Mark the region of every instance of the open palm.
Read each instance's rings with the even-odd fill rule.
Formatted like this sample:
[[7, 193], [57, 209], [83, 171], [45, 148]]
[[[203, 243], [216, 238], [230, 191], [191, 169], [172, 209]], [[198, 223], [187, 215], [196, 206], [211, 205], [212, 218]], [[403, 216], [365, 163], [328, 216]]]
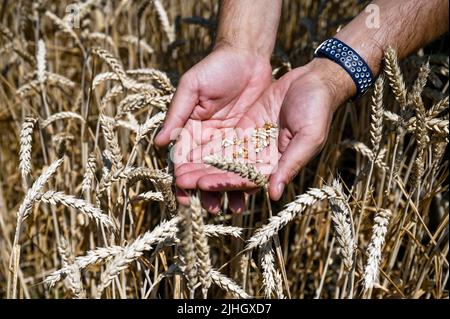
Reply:
[[[241, 52], [225, 48], [214, 51], [191, 69], [181, 78], [179, 86], [173, 100], [163, 129], [155, 141], [157, 145], [166, 145], [171, 140], [178, 138], [173, 150], [172, 159], [175, 164], [175, 173], [178, 188], [186, 190], [197, 188], [197, 181], [204, 175], [210, 173], [210, 169], [200, 163], [195, 163], [189, 155], [193, 149], [207, 142], [228, 129], [234, 128], [243, 115], [271, 83], [271, 69], [269, 61]], [[219, 207], [220, 194], [206, 190], [202, 195], [203, 206], [211, 211], [217, 211]], [[231, 208], [242, 205], [242, 195], [238, 193], [229, 195]], [[181, 204], [187, 204], [188, 199], [183, 191], [178, 191], [178, 199]]]
[[[258, 170], [271, 177], [269, 191], [271, 198], [276, 200], [280, 198], [284, 187], [313, 156], [321, 149], [326, 139], [334, 110], [338, 101], [334, 100], [332, 92], [327, 84], [307, 67], [303, 67], [292, 71], [270, 86], [264, 94], [245, 113], [237, 123], [235, 132], [242, 138], [250, 139], [251, 132], [256, 128], [261, 128], [267, 123], [277, 123], [279, 128], [278, 139], [273, 141], [265, 150], [251, 156], [248, 161], [255, 164]], [[225, 173], [211, 168], [208, 174], [198, 175], [187, 173], [183, 177], [192, 180], [197, 179], [197, 185], [200, 189], [217, 191], [246, 190], [255, 188], [254, 184], [232, 173]], [[219, 138], [197, 149], [192, 156], [197, 160], [210, 154], [212, 150], [218, 150]]]

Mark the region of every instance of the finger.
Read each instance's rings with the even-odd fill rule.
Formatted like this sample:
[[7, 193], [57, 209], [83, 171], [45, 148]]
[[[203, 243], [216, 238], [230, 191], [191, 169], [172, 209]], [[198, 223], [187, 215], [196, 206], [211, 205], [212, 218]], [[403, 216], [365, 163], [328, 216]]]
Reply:
[[158, 146], [163, 146], [168, 145], [171, 139], [176, 139], [179, 133], [175, 129], [180, 129], [184, 126], [197, 103], [198, 103], [198, 90], [196, 82], [189, 77], [183, 76], [180, 82], [172, 101], [162, 128], [155, 139], [155, 144]]
[[209, 174], [204, 176], [200, 178], [197, 183], [198, 188], [202, 190], [219, 191], [251, 190], [257, 188], [255, 184], [248, 180], [234, 173], [224, 172], [225, 173]]
[[203, 208], [204, 208], [209, 212], [215, 214], [217, 214], [220, 210], [221, 193], [219, 192], [202, 191], [201, 194], [201, 201]]
[[278, 163], [278, 166], [274, 173], [271, 175], [270, 180], [269, 195], [274, 200], [278, 200], [281, 198], [284, 188], [298, 173], [303, 166], [307, 164], [310, 159], [315, 155], [320, 148], [321, 142], [317, 139], [312, 139], [311, 137], [305, 138], [297, 133], [289, 143], [285, 151], [282, 155]]
[[229, 201], [229, 207], [232, 212], [238, 214], [242, 213], [245, 209], [245, 194], [241, 191], [231, 191], [226, 193]]
[[190, 204], [189, 200], [189, 196], [184, 190], [177, 187], [176, 188], [176, 197], [179, 204], [183, 206], [189, 206]]
[[[197, 188], [198, 184], [198, 182], [202, 177], [207, 176], [210, 174], [215, 174], [220, 171], [217, 170], [217, 169], [209, 167], [205, 167], [202, 169], [198, 169], [193, 171], [187, 172], [181, 175], [176, 178], [176, 185], [181, 188], [186, 189], [193, 189]], [[206, 190], [208, 189], [203, 189]]]

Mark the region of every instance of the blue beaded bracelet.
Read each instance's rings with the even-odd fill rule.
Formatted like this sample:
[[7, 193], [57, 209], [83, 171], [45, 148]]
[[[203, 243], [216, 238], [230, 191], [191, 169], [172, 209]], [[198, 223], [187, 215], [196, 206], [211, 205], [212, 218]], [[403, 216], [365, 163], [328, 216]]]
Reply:
[[341, 41], [335, 38], [331, 38], [324, 41], [316, 50], [314, 54], [315, 57], [325, 57], [335, 62], [347, 71], [355, 83], [357, 90], [357, 96], [359, 96], [366, 92], [370, 86], [374, 83], [374, 77], [371, 70], [367, 64], [356, 51]]

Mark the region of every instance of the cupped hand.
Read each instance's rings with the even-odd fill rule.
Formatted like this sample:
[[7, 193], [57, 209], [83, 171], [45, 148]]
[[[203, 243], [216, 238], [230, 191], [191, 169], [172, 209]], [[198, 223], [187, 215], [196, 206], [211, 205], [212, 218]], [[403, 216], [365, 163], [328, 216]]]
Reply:
[[[188, 199], [184, 190], [196, 189], [198, 178], [215, 171], [199, 162], [195, 163], [187, 156], [193, 148], [205, 143], [212, 138], [219, 132], [235, 127], [241, 117], [271, 83], [271, 68], [269, 60], [246, 51], [224, 46], [226, 47], [219, 47], [183, 75], [171, 104], [163, 127], [155, 140], [156, 145], [165, 146], [172, 140], [178, 139], [173, 149], [172, 158], [175, 164], [175, 175], [178, 188], [177, 195], [180, 204], [188, 205]], [[203, 206], [211, 212], [217, 212], [220, 208], [220, 198], [221, 194], [207, 189], [203, 189], [202, 196]], [[229, 192], [230, 208], [235, 211], [240, 211], [244, 207], [243, 196], [241, 192]]]
[[[272, 143], [266, 150], [248, 160], [254, 163], [257, 168], [270, 177], [269, 182], [269, 195], [274, 200], [278, 200], [281, 196], [285, 187], [298, 173], [303, 166], [321, 150], [326, 140], [333, 114], [337, 107], [353, 94], [351, 79], [328, 61], [315, 60], [309, 64], [293, 70], [271, 85], [252, 107], [245, 113], [236, 125], [236, 132], [252, 132], [252, 128], [262, 127], [267, 123], [277, 123], [279, 128], [278, 141], [274, 150]], [[203, 190], [230, 191], [256, 188], [254, 184], [233, 173], [216, 172], [206, 175], [196, 176], [188, 174], [184, 177], [196, 179], [199, 188]], [[202, 152], [195, 152], [194, 158], [205, 157], [211, 149], [217, 149], [217, 145], [213, 147], [201, 147]], [[337, 82], [342, 85], [338, 91]]]

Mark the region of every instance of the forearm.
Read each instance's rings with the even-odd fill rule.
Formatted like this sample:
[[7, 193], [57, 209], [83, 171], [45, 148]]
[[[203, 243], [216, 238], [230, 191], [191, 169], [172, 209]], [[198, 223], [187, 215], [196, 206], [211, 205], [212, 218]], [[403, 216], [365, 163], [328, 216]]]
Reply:
[[248, 51], [252, 53], [260, 55], [266, 58], [270, 58], [274, 45], [280, 16], [282, 0], [222, 0], [220, 10], [219, 22], [216, 40], [216, 47], [227, 46]]
[[[400, 60], [448, 31], [448, 0], [380, 0], [372, 2], [379, 7], [379, 28], [370, 23], [371, 12], [362, 12], [335, 36], [347, 44], [359, 53], [368, 64], [375, 75], [379, 73], [383, 56], [383, 50], [388, 46], [392, 46], [397, 52]], [[356, 93], [356, 88], [349, 76], [341, 69], [335, 69], [338, 73], [334, 75], [344, 97], [348, 98]]]

